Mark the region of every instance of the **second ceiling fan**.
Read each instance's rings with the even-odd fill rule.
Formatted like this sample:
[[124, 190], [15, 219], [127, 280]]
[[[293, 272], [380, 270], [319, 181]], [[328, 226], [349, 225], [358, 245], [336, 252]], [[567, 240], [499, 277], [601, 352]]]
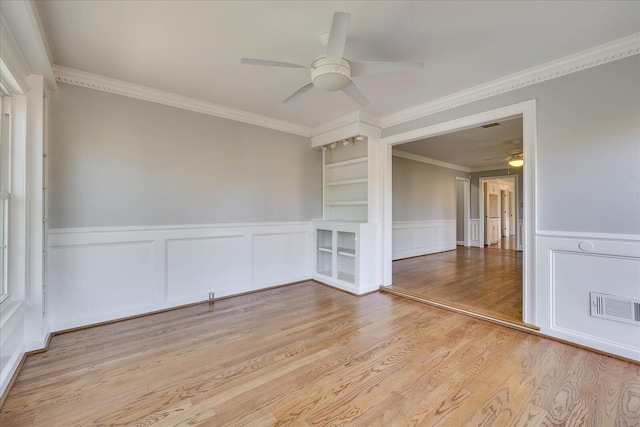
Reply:
[[362, 107], [370, 103], [351, 79], [363, 75], [390, 72], [420, 70], [424, 69], [424, 62], [390, 62], [368, 61], [354, 61], [343, 57], [344, 53], [351, 14], [343, 12], [335, 12], [329, 34], [322, 37], [326, 40], [326, 53], [314, 60], [310, 66], [306, 66], [288, 62], [269, 60], [246, 58], [241, 59], [242, 64], [279, 67], [310, 69], [311, 73], [311, 82], [300, 88], [285, 99], [282, 103], [288, 103], [300, 97], [314, 87], [328, 91], [342, 90]]

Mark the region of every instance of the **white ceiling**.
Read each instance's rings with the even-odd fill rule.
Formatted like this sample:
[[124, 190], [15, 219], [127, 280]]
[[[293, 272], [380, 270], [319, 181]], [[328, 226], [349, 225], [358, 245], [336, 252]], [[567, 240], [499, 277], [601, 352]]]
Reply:
[[522, 117], [504, 121], [500, 121], [498, 126], [486, 128], [477, 127], [395, 146], [394, 149], [445, 162], [475, 170], [480, 170], [492, 167], [507, 168], [506, 158], [512, 150], [522, 151], [522, 144], [514, 144], [513, 140], [519, 139], [521, 141], [523, 137], [523, 122]]
[[307, 65], [324, 50], [319, 37], [329, 29], [334, 11], [350, 12], [352, 17], [344, 57], [357, 60], [400, 61], [426, 60], [425, 71], [357, 77], [353, 79], [371, 103], [364, 111], [380, 117], [623, 37], [640, 32], [640, 3], [636, 1], [341, 1], [73, 1], [37, 1], [37, 6], [50, 48], [54, 64], [129, 82], [310, 127], [314, 127], [359, 109], [357, 104], [341, 92], [324, 92], [316, 88], [291, 104], [283, 105], [281, 101], [309, 81], [308, 70], [239, 65], [240, 57], [282, 60]]

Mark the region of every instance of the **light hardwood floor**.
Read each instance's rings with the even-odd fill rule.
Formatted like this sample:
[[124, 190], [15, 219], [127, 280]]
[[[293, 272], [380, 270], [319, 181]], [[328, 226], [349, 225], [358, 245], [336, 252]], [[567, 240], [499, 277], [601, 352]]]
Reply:
[[495, 248], [470, 248], [458, 247], [456, 250], [400, 260], [393, 262], [393, 285], [389, 287], [395, 291], [450, 305], [517, 324], [522, 324], [522, 252]]
[[261, 292], [55, 336], [48, 352], [29, 356], [0, 413], [1, 426], [186, 425], [229, 426], [313, 425], [382, 426], [543, 426], [637, 426], [640, 421], [640, 366], [388, 294], [376, 293], [359, 298], [313, 282]]

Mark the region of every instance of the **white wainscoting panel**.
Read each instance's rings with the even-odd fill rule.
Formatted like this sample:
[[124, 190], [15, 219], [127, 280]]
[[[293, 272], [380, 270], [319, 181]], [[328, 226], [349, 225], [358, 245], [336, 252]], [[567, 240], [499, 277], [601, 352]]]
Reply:
[[543, 333], [607, 352], [640, 361], [640, 326], [590, 316], [590, 292], [597, 292], [640, 300], [640, 240], [618, 240], [609, 238], [542, 236], [537, 236], [537, 261], [536, 272], [538, 295], [536, 299], [536, 311], [537, 323]]
[[523, 235], [524, 237], [523, 228], [523, 220], [517, 220], [516, 239], [517, 245], [516, 250], [519, 251], [523, 251]]
[[393, 260], [456, 249], [456, 225], [455, 220], [419, 221], [411, 221], [393, 222], [392, 242]]
[[288, 282], [309, 278], [309, 261], [307, 251], [298, 250], [308, 244], [308, 233], [302, 232], [291, 233], [269, 234], [254, 234], [253, 239], [253, 264], [252, 269], [253, 275], [252, 284], [259, 287], [272, 286]]
[[212, 291], [219, 294], [236, 291], [243, 292], [247, 287], [245, 260], [247, 254], [245, 249], [242, 234], [233, 236], [225, 236], [171, 240], [167, 240], [166, 244], [167, 266], [167, 301], [178, 305], [186, 301], [201, 300], [208, 298], [208, 293]]
[[480, 221], [481, 220], [472, 218], [471, 220], [470, 218], [470, 246], [475, 247], [481, 247], [480, 242], [479, 231], [480, 233]]
[[217, 298], [311, 278], [312, 222], [291, 223], [229, 224], [196, 226], [126, 227], [51, 230], [49, 236], [49, 287], [52, 330], [57, 331], [207, 300], [209, 291], [214, 291]]
[[64, 322], [76, 322], [88, 318], [103, 319], [111, 314], [123, 311], [152, 309], [154, 302], [152, 272], [153, 246], [151, 241], [110, 243], [102, 245], [92, 245], [56, 247], [49, 252], [50, 272], [50, 313], [53, 323]]

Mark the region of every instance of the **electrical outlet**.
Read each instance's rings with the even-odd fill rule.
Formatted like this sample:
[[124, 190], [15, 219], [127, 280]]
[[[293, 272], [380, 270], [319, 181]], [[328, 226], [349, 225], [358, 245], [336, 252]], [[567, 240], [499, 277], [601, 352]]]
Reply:
[[214, 299], [214, 292], [209, 292], [209, 301], [213, 301]]

